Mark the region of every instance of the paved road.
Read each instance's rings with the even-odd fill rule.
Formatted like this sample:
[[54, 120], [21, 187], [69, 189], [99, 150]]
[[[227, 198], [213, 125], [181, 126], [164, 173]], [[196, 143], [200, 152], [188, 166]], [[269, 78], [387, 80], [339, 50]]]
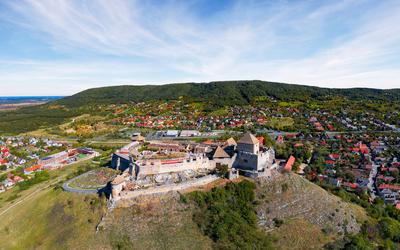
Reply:
[[85, 176], [89, 174], [95, 170], [93, 170], [80, 175], [75, 177], [71, 179], [64, 182], [63, 186], [62, 186], [65, 191], [70, 192], [84, 194], [94, 194], [98, 193], [98, 191], [106, 186], [107, 185], [93, 189], [85, 189], [73, 188], [69, 186], [70, 183], [77, 179]]
[[370, 191], [370, 195], [372, 200], [374, 200], [376, 197], [375, 193], [374, 180], [377, 174], [377, 171], [378, 165], [374, 164], [373, 163], [373, 167], [370, 173], [369, 178], [369, 182], [367, 186]]

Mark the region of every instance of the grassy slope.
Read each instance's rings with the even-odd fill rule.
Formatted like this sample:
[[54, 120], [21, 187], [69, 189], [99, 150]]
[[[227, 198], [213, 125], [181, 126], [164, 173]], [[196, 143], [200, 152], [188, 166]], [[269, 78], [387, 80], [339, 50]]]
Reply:
[[[26, 190], [20, 191], [16, 188], [0, 194], [0, 249], [20, 249], [39, 248], [51, 249], [61, 242], [66, 245], [68, 239], [62, 235], [71, 236], [71, 232], [81, 234], [86, 237], [85, 232], [92, 232], [96, 222], [100, 219], [101, 210], [100, 206], [94, 210], [90, 203], [95, 196], [87, 198], [85, 202], [83, 197], [53, 189], [69, 175], [81, 167], [92, 161], [90, 159], [82, 162], [70, 165], [62, 169], [50, 172], [50, 180], [33, 186]], [[79, 236], [73, 236], [71, 239], [77, 238], [79, 243], [85, 240]], [[19, 197], [9, 202], [9, 198], [16, 195]], [[89, 218], [92, 223], [87, 223]], [[81, 223], [84, 229], [80, 228]], [[89, 231], [87, 227], [92, 227]], [[86, 223], [91, 224], [86, 226]]]
[[[100, 232], [104, 236], [108, 236], [112, 239], [118, 238], [114, 235], [119, 235], [119, 240], [121, 237], [128, 237], [135, 249], [211, 249], [211, 240], [207, 237], [202, 235], [196, 224], [192, 220], [192, 212], [188, 206], [180, 202], [178, 195], [168, 195], [160, 197], [154, 197], [140, 198], [140, 202], [136, 205], [126, 208], [116, 209], [106, 218], [105, 229]], [[115, 246], [115, 242], [111, 240], [112, 245]]]
[[334, 240], [335, 239], [333, 236], [324, 234], [318, 226], [312, 224], [304, 219], [298, 218], [286, 220], [284, 224], [275, 230], [269, 233], [273, 239], [274, 246], [278, 249], [287, 250], [302, 249], [306, 250], [310, 249], [321, 249], [325, 244]]
[[[100, 203], [96, 196], [87, 196], [68, 193], [52, 188], [47, 188], [37, 193], [13, 210], [0, 216], [0, 249], [58, 249], [62, 246], [71, 249], [109, 249], [119, 247], [125, 247], [137, 249], [209, 249], [213, 246], [211, 240], [202, 234], [192, 219], [193, 207], [180, 202], [178, 195], [141, 198], [137, 205], [127, 208], [119, 208], [108, 214], [99, 233], [95, 234], [95, 229], [104, 212], [105, 204]], [[271, 183], [258, 184], [257, 196], [258, 200], [257, 213], [269, 206], [268, 220], [278, 217], [284, 220], [283, 226], [267, 231], [274, 240], [274, 245], [279, 249], [319, 249], [325, 244], [335, 239], [339, 235], [332, 231], [328, 234], [322, 231], [324, 225], [330, 225], [329, 213], [338, 207], [341, 218], [337, 219], [343, 223], [344, 218], [351, 220], [351, 215], [358, 221], [362, 221], [368, 218], [360, 207], [342, 202], [336, 197], [329, 194], [317, 186], [295, 175], [282, 177]], [[299, 206], [310, 208], [309, 215], [298, 213]], [[288, 183], [288, 189], [284, 192], [279, 191], [283, 183]], [[296, 197], [302, 197], [307, 204], [299, 204]], [[321, 220], [312, 220], [319, 217]], [[331, 230], [336, 229], [331, 225]]]
[[47, 189], [39, 193], [27, 201], [23, 205], [1, 217], [0, 238], [0, 248], [5, 249], [80, 249], [95, 245], [97, 241], [94, 239], [94, 235], [96, 224], [100, 219], [104, 208], [99, 202], [97, 196], [80, 196], [64, 192], [60, 190]]

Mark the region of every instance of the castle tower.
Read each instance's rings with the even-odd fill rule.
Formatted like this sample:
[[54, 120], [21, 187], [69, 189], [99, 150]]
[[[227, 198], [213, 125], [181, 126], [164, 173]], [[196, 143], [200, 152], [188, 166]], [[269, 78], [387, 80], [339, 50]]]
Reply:
[[243, 137], [238, 141], [237, 146], [237, 151], [241, 152], [245, 152], [254, 154], [258, 154], [259, 152], [260, 145], [258, 140], [254, 135], [249, 132], [246, 132]]

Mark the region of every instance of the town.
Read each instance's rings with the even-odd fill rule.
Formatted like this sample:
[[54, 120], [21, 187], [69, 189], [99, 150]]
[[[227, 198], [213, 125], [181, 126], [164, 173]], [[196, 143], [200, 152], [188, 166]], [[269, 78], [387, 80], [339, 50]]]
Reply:
[[62, 168], [77, 162], [95, 157], [99, 155], [99, 153], [89, 148], [72, 148], [70, 144], [56, 142], [48, 139], [40, 139], [32, 137], [28, 138], [22, 137], [2, 137], [0, 140], [0, 192], [3, 192], [12, 188], [18, 184], [36, 177], [35, 174], [44, 171], [49, 171]]
[[[235, 178], [239, 173], [246, 176], [262, 176], [271, 178], [274, 172], [294, 172], [325, 188], [338, 188], [360, 195], [367, 194], [371, 202], [379, 196], [385, 203], [393, 205], [400, 209], [399, 149], [400, 139], [396, 133], [297, 133], [289, 133], [274, 131], [267, 133], [259, 133], [256, 137], [246, 132], [244, 136], [250, 135], [260, 145], [255, 147], [261, 151], [267, 149], [268, 160], [260, 160], [250, 161], [253, 167], [258, 166], [256, 162], [261, 162], [262, 167], [254, 172], [236, 163], [243, 155], [240, 144], [242, 134], [235, 132], [231, 133], [238, 141], [232, 138], [227, 138], [226, 131], [206, 132], [203, 138], [201, 132], [194, 130], [171, 130], [151, 133], [148, 142], [145, 137], [137, 134], [132, 137], [133, 142], [115, 152], [112, 157], [111, 167], [122, 171], [121, 175], [117, 176], [112, 183], [114, 200], [130, 196], [134, 197], [141, 194], [138, 190], [145, 188], [145, 193], [152, 193], [147, 188], [157, 186], [170, 186], [168, 190], [179, 187], [178, 183], [190, 180], [192, 185], [196, 185], [196, 178], [200, 179], [199, 183], [203, 183], [201, 178], [217, 173], [220, 166], [226, 166], [224, 173], [228, 178]], [[213, 139], [209, 137], [210, 133], [214, 135]], [[157, 188], [152, 191], [157, 192]]]

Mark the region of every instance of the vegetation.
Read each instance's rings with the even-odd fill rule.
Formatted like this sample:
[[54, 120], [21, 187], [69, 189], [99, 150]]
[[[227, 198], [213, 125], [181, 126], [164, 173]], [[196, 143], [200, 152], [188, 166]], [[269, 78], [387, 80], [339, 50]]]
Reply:
[[377, 245], [382, 249], [398, 249], [400, 241], [400, 211], [395, 208], [391, 205], [385, 205], [382, 199], [376, 198], [373, 204], [370, 203], [367, 195], [361, 192], [355, 193], [351, 193], [343, 189], [337, 188], [327, 185], [321, 184], [321, 186], [348, 202], [352, 202], [364, 208], [370, 217], [369, 221], [365, 221], [360, 233], [351, 235], [352, 234], [346, 235], [346, 237], [326, 246], [327, 249], [375, 249]]
[[[71, 120], [71, 118], [87, 114], [92, 115], [88, 117], [84, 116], [73, 124], [66, 125], [66, 131], [70, 131], [79, 136], [91, 135], [97, 133], [105, 133], [110, 130], [117, 131], [113, 124], [106, 124], [101, 120], [110, 113], [103, 109], [104, 105], [123, 104], [128, 104], [161, 100], [167, 101], [172, 100], [180, 100], [187, 104], [189, 109], [193, 110], [194, 115], [199, 109], [209, 114], [220, 115], [226, 113], [226, 107], [237, 105], [242, 106], [248, 105], [254, 102], [261, 103], [273, 99], [279, 108], [293, 108], [306, 107], [312, 109], [348, 105], [348, 101], [362, 101], [363, 105], [369, 109], [382, 113], [394, 105], [392, 103], [400, 99], [400, 90], [350, 89], [333, 89], [259, 81], [228, 81], [224, 82], [196, 83], [188, 83], [161, 85], [131, 86], [118, 86], [89, 89], [71, 96], [42, 105], [22, 108], [17, 111], [2, 112], [0, 119], [0, 133], [19, 133], [41, 129], [45, 129], [55, 134], [64, 134], [54, 125], [59, 125]], [[296, 124], [291, 117], [272, 117], [267, 127], [275, 129], [291, 129]], [[99, 121], [94, 124], [94, 120]]]
[[90, 104], [98, 104], [139, 102], [153, 100], [166, 100], [177, 99], [182, 96], [195, 100], [207, 101], [211, 101], [211, 104], [220, 107], [237, 104], [238, 105], [249, 104], [253, 98], [263, 96], [269, 96], [281, 100], [298, 100], [303, 101], [311, 98], [317, 100], [322, 100], [332, 96], [340, 96], [352, 99], [395, 100], [400, 98], [400, 90], [396, 90], [354, 89], [331, 89], [279, 83], [259, 81], [226, 81], [224, 82], [196, 83], [188, 83], [161, 85], [127, 86], [105, 87], [86, 90], [75, 95], [56, 101], [57, 104], [69, 107], [78, 107]]
[[18, 183], [18, 188], [21, 190], [25, 190], [36, 184], [46, 181], [50, 179], [50, 176], [48, 172], [46, 171], [39, 171], [41, 172], [36, 172], [33, 177], [29, 179], [22, 182]]
[[244, 181], [239, 183], [230, 183], [222, 188], [215, 188], [208, 192], [195, 192], [189, 195], [198, 207], [198, 211], [195, 213], [193, 218], [203, 233], [208, 236], [214, 241], [216, 249], [271, 249], [271, 244], [270, 239], [261, 231], [257, 227], [257, 218], [255, 213], [254, 202], [255, 196], [254, 192], [255, 188], [255, 184], [248, 181]]

